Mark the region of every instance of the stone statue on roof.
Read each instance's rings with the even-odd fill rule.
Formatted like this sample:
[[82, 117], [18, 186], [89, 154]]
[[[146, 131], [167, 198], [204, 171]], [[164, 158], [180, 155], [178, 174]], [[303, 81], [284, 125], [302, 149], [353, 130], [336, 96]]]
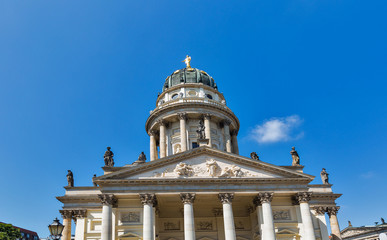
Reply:
[[323, 184], [329, 184], [329, 180], [328, 176], [329, 174], [327, 173], [325, 168], [322, 168], [322, 169], [321, 173], [320, 173]]
[[114, 165], [114, 161], [113, 157], [114, 155], [112, 151], [111, 150], [110, 151], [111, 147], [107, 147], [107, 151], [105, 152], [104, 157], [105, 167], [113, 167]]
[[290, 153], [292, 157], [292, 166], [299, 166], [300, 164], [300, 158], [296, 150], [295, 151], [295, 147], [292, 147], [292, 151], [291, 149]]
[[68, 187], [74, 187], [74, 181], [73, 174], [71, 170], [68, 170], [68, 173], [66, 177], [67, 177], [68, 185]]

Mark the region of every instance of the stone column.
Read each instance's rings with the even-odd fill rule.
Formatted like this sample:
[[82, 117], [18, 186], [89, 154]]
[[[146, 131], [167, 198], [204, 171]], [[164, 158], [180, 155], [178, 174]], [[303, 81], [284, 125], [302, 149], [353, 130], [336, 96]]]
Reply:
[[232, 143], [233, 153], [238, 154], [239, 154], [239, 149], [238, 145], [237, 138], [238, 131], [236, 130], [232, 130], [231, 133], [232, 139]]
[[156, 196], [153, 194], [140, 194], [140, 198], [141, 202], [143, 205], [143, 240], [154, 240], [154, 212], [153, 207], [156, 203]]
[[180, 137], [181, 141], [180, 146], [181, 144], [181, 151], [187, 151], [187, 143], [186, 126], [187, 114], [185, 113], [178, 113], [178, 116], [180, 120]]
[[224, 129], [225, 143], [226, 147], [226, 151], [231, 153], [232, 151], [231, 139], [229, 125], [230, 127], [231, 121], [227, 119], [226, 119], [223, 121]]
[[232, 201], [234, 197], [234, 193], [220, 193], [218, 196], [223, 205], [223, 214], [224, 222], [225, 236], [225, 240], [236, 240], [235, 224], [234, 223], [232, 207]]
[[63, 228], [61, 240], [71, 240], [71, 226], [72, 214], [72, 210], [61, 210], [59, 211], [62, 216], [63, 220], [64, 230]]
[[329, 236], [327, 226], [325, 217], [326, 207], [318, 206], [319, 207], [314, 207], [314, 210], [316, 214], [316, 218], [318, 219], [319, 227], [321, 232], [321, 236], [322, 240], [329, 240]]
[[262, 239], [267, 240], [274, 240], [276, 239], [274, 223], [271, 205], [271, 202], [273, 198], [273, 193], [269, 192], [265, 192], [263, 193], [259, 193], [257, 197], [255, 198], [254, 202], [257, 204], [261, 204], [262, 206], [262, 214], [263, 222], [262, 235]]
[[159, 142], [160, 146], [160, 158], [166, 157], [166, 125], [165, 121], [161, 120], [159, 120], [158, 123], [160, 127], [160, 140]]
[[302, 236], [304, 240], [316, 240], [315, 234], [312, 217], [311, 214], [309, 204], [308, 202], [310, 201], [312, 193], [308, 192], [301, 192], [296, 195], [296, 198], [300, 206], [301, 219], [302, 219], [303, 226], [304, 232], [304, 236]]
[[211, 132], [211, 128], [210, 123], [211, 115], [209, 114], [205, 114], [203, 115], [204, 119], [205, 133], [206, 140], [207, 138], [209, 142], [208, 141], [208, 146], [211, 147], [212, 147]]
[[98, 196], [102, 204], [102, 215], [101, 236], [101, 240], [112, 240], [112, 208], [117, 202], [117, 200], [113, 194], [99, 194]]
[[75, 240], [84, 240], [85, 230], [85, 223], [86, 225], [85, 219], [87, 215], [87, 211], [85, 210], [74, 210], [73, 213], [73, 215], [76, 219], [76, 225], [75, 236]]
[[328, 215], [330, 220], [330, 224], [332, 236], [332, 240], [340, 240], [342, 239], [341, 236], [339, 225], [337, 217], [337, 213], [340, 208], [341, 207], [335, 206], [333, 207], [328, 207], [327, 210]]
[[194, 217], [193, 207], [193, 203], [195, 199], [195, 194], [189, 193], [182, 193], [181, 192], [180, 197], [184, 205], [184, 240], [196, 240], [195, 234]]
[[155, 137], [156, 133], [154, 130], [152, 130], [149, 132], [150, 138], [150, 160], [152, 161], [156, 159], [157, 157], [156, 153], [157, 151], [156, 141]]

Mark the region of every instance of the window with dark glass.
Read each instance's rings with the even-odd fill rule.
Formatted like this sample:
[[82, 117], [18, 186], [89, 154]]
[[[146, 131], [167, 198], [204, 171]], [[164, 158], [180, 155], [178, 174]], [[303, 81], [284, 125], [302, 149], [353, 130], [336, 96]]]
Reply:
[[206, 97], [209, 99], [213, 99], [212, 95], [208, 94], [206, 94]]
[[199, 146], [197, 142], [192, 142], [192, 149], [200, 147]]

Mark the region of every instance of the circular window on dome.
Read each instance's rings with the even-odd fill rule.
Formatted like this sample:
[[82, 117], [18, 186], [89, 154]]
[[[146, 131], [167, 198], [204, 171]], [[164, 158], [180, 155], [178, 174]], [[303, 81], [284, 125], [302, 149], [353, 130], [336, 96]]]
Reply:
[[189, 90], [191, 91], [188, 91], [188, 95], [191, 96], [196, 96], [197, 94], [197, 92], [193, 90]]
[[213, 99], [212, 95], [208, 94], [206, 94], [206, 97], [209, 99]]
[[176, 99], [178, 96], [178, 94], [174, 94], [173, 96], [172, 94], [172, 99]]

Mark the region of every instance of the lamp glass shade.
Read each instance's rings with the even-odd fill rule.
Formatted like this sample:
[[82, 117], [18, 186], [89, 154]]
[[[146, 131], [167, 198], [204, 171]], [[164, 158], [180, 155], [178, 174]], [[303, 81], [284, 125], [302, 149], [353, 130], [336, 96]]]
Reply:
[[50, 233], [53, 236], [61, 236], [62, 232], [64, 228], [64, 225], [61, 224], [57, 218], [56, 218], [51, 225], [48, 226]]

